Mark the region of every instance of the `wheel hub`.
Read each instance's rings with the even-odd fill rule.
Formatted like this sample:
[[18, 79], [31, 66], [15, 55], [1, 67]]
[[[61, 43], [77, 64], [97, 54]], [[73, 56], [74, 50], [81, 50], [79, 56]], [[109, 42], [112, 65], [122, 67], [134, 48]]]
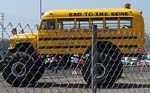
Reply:
[[98, 79], [102, 78], [105, 74], [106, 73], [106, 69], [104, 65], [100, 63], [97, 63], [96, 66], [96, 73], [97, 71], [96, 78]]
[[13, 64], [11, 70], [12, 74], [17, 77], [21, 77], [25, 75], [26, 71], [26, 69], [25, 64], [24, 64], [20, 62], [17, 62]]

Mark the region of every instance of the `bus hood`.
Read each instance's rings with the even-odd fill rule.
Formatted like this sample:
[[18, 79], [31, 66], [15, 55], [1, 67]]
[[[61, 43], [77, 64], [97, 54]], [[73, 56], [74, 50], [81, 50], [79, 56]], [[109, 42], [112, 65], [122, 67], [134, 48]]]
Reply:
[[10, 37], [9, 41], [10, 45], [9, 49], [15, 48], [16, 44], [21, 43], [25, 43], [26, 42], [30, 43], [34, 46], [36, 46], [37, 37], [37, 33], [28, 33], [24, 34], [17, 34]]

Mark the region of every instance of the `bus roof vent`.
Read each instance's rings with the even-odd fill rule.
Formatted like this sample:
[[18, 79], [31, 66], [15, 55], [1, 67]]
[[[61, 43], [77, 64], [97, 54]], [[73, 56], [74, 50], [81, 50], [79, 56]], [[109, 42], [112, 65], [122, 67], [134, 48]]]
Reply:
[[126, 3], [124, 7], [128, 9], [132, 8], [131, 7], [131, 4], [130, 3]]

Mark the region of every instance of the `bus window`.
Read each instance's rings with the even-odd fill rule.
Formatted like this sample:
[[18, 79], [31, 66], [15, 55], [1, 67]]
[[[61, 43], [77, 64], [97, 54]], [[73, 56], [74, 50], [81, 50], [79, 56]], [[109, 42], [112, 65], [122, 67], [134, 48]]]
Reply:
[[64, 29], [73, 29], [74, 27], [74, 21], [63, 21], [63, 25]]
[[63, 22], [59, 21], [57, 24], [57, 29], [59, 30], [63, 30]]
[[103, 28], [103, 21], [101, 20], [92, 20], [92, 24], [95, 25], [97, 25], [97, 30], [99, 30]]
[[74, 23], [74, 19], [58, 19], [58, 21], [57, 26], [59, 30], [72, 31], [75, 29], [74, 26], [75, 28]]
[[81, 29], [85, 31], [89, 31], [89, 19], [77, 19], [77, 28], [78, 30]]
[[55, 20], [47, 20], [48, 30], [55, 29]]
[[118, 20], [116, 19], [114, 20], [106, 20], [106, 29], [107, 29], [111, 28], [109, 29], [113, 28], [112, 29], [114, 28], [117, 29], [118, 27]]
[[55, 21], [53, 20], [43, 20], [41, 24], [41, 29], [44, 30], [50, 30], [55, 28]]
[[41, 28], [42, 30], [46, 30], [47, 28], [47, 24], [46, 20], [43, 20], [41, 24]]
[[132, 26], [132, 19], [128, 19], [122, 18], [124, 19], [120, 19], [120, 28], [131, 28]]

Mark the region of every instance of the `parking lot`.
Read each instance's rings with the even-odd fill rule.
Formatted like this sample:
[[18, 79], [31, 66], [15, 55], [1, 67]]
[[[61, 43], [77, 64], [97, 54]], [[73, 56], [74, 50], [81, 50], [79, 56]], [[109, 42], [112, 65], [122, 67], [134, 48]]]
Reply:
[[[42, 93], [64, 93], [91, 93], [92, 91], [92, 90], [86, 83], [83, 79], [81, 74], [80, 71], [77, 71], [77, 75], [73, 75], [71, 74], [71, 70], [61, 70], [57, 73], [51, 73], [51, 71], [50, 70], [46, 70], [42, 78], [36, 83], [29, 86], [25, 88], [23, 87], [19, 87], [19, 88], [11, 86], [3, 80], [3, 78], [0, 74], [0, 93]], [[133, 67], [129, 66], [124, 68], [126, 68], [126, 70], [121, 79], [120, 79], [110, 88], [97, 88], [97, 92], [108, 93], [149, 93], [150, 89], [150, 67]]]

